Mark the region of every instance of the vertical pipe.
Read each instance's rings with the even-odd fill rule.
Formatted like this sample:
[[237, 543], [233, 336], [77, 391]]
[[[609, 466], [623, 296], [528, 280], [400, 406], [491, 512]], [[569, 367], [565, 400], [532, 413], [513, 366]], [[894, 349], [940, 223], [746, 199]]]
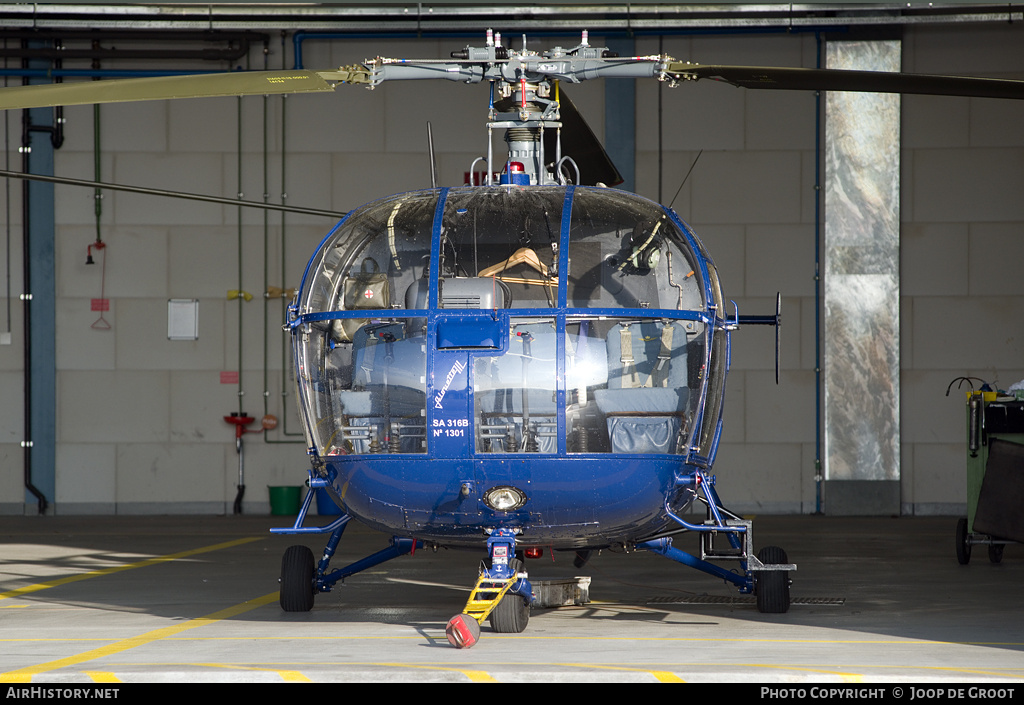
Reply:
[[[27, 184], [23, 184], [23, 238], [24, 376], [24, 480], [27, 502], [30, 494], [37, 499], [39, 514], [44, 514], [48, 506], [47, 495], [53, 498], [55, 491], [56, 439], [56, 319], [54, 188], [52, 184]], [[54, 152], [63, 142], [61, 109], [44, 108], [22, 111], [22, 171], [52, 176], [54, 172]], [[23, 68], [38, 68], [38, 62], [23, 61]], [[52, 68], [46, 61], [44, 68]], [[36, 139], [41, 132], [44, 139]]]
[[[816, 489], [815, 514], [821, 514], [823, 510], [822, 488], [823, 484], [821, 454], [821, 317], [820, 309], [821, 303], [820, 250], [822, 236], [820, 211], [821, 195], [821, 91], [815, 92], [815, 183], [814, 187], [815, 229], [815, 252], [814, 269], [815, 291], [815, 461], [815, 485]], [[816, 32], [817, 63], [815, 67], [821, 69], [822, 40], [821, 33]]]
[[[263, 222], [263, 403], [264, 416], [270, 415], [269, 364], [269, 352], [271, 331], [270, 322], [270, 243], [269, 212], [264, 209]], [[269, 160], [269, 124], [270, 96], [263, 96], [262, 150], [263, 154], [263, 202], [268, 203], [270, 199]], [[301, 433], [289, 432], [287, 428], [288, 415], [285, 403], [287, 392], [287, 335], [282, 335], [281, 356], [281, 398], [282, 404], [280, 412], [283, 417], [280, 433], [285, 436], [303, 437]], [[281, 150], [281, 177], [282, 203], [286, 196], [284, 189], [285, 179], [286, 127], [284, 118], [287, 94], [281, 96], [282, 101]], [[282, 211], [280, 242], [281, 272], [280, 278], [281, 288], [286, 288], [286, 237], [285, 222], [286, 214]], [[262, 435], [264, 443], [299, 443], [305, 441], [282, 439], [270, 439], [266, 429]], [[268, 68], [269, 49], [264, 45], [264, 71]], [[281, 320], [284, 320], [288, 301], [281, 296], [282, 305]], [[285, 33], [281, 32], [281, 38], [283, 55]], [[275, 326], [274, 331], [280, 331], [280, 326]]]
[[[289, 385], [288, 375], [290, 351], [288, 346], [290, 335], [282, 335], [281, 340], [281, 360], [280, 391], [282, 422], [281, 433], [286, 439], [279, 441], [270, 441], [267, 434], [263, 434], [265, 442], [305, 443], [304, 432], [288, 431], [288, 420], [287, 401]], [[282, 205], [287, 201], [287, 117], [288, 95], [284, 93], [281, 97], [281, 118], [280, 141], [281, 147], [280, 182]], [[281, 212], [280, 255], [281, 259], [280, 276], [281, 285], [284, 289], [288, 280], [287, 257], [287, 240], [286, 213]], [[280, 36], [282, 65], [284, 60], [287, 33], [282, 31]], [[282, 296], [281, 303], [281, 320], [285, 320], [289, 301]], [[301, 56], [297, 49], [296, 54], [297, 58]], [[290, 436], [297, 440], [287, 440]]]
[[[269, 299], [268, 295], [269, 287], [269, 213], [264, 209], [263, 214], [263, 285], [261, 297], [263, 304], [263, 364], [262, 393], [265, 417], [269, 412], [268, 407], [268, 350], [269, 336], [268, 317]], [[262, 99], [262, 156], [263, 202], [267, 203], [269, 199], [268, 156], [268, 116], [269, 96], [264, 95]], [[263, 47], [263, 70], [268, 70], [269, 47], [266, 40]]]
[[[54, 209], [54, 185], [25, 182], [23, 186], [23, 222], [24, 388], [25, 428], [24, 441], [25, 485], [27, 492], [36, 498], [39, 514], [45, 514], [48, 504], [46, 493], [52, 496], [55, 487], [56, 411]], [[23, 111], [23, 172], [53, 175], [53, 145], [57, 141], [56, 126], [35, 126], [33, 119], [38, 112], [53, 119], [53, 112], [48, 109]], [[45, 139], [33, 139], [36, 132], [43, 132]]]
[[[243, 282], [243, 210], [240, 204], [236, 210], [237, 227], [238, 273], [237, 285], [238, 317], [238, 355], [237, 359], [238, 389], [238, 417], [245, 416], [243, 409], [243, 349], [244, 345], [243, 336], [244, 304], [245, 300]], [[233, 506], [233, 513], [237, 515], [242, 514], [242, 500], [245, 493], [243, 435], [245, 431], [244, 426], [238, 425], [236, 429], [236, 450], [238, 462], [238, 476], [237, 491]], [[242, 103], [243, 99], [240, 95], [237, 99], [237, 199], [243, 199], [242, 173], [243, 146], [242, 125]]]
[[[8, 337], [12, 334], [11, 276], [11, 212], [10, 207], [11, 203], [10, 178], [4, 179], [5, 189], [5, 272], [6, 320], [5, 332]], [[5, 170], [10, 171], [10, 136], [9, 111], [4, 111], [4, 142], [5, 146], [4, 155]], [[5, 37], [3, 48], [7, 49], [7, 41]], [[8, 59], [4, 58], [4, 68], [6, 69]], [[6, 75], [4, 81], [4, 87], [8, 84]]]
[[[243, 283], [243, 217], [242, 208], [240, 204], [237, 208], [237, 246], [238, 254], [237, 269], [238, 311], [238, 348], [237, 359], [238, 381], [238, 414], [243, 416], [242, 401], [244, 393], [243, 382], [243, 320], [244, 310], [243, 305], [245, 300], [242, 294], [244, 290]], [[243, 147], [242, 130], [242, 97], [236, 98], [237, 104], [237, 197], [240, 201], [243, 197], [242, 178], [242, 151]]]
[[[100, 104], [94, 104], [93, 108], [94, 130], [94, 180], [98, 183], [102, 182], [101, 165], [101, 131]], [[102, 191], [98, 186], [94, 190], [94, 206], [96, 237], [96, 243], [102, 242], [101, 231], [102, 201]]]

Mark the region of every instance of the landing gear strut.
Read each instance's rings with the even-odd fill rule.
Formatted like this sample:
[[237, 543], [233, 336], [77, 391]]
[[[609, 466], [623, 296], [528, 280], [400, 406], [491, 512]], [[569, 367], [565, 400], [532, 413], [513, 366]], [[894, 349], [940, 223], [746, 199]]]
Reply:
[[328, 483], [311, 473], [310, 487], [293, 527], [271, 528], [271, 533], [299, 535], [318, 534], [331, 534], [321, 558], [317, 563], [311, 550], [303, 545], [293, 545], [286, 550], [282, 559], [280, 579], [280, 602], [282, 609], [288, 612], [302, 612], [311, 610], [317, 593], [330, 592], [335, 584], [354, 574], [401, 556], [411, 553], [423, 546], [422, 542], [411, 538], [394, 536], [389, 546], [373, 554], [339, 569], [329, 571], [330, 562], [336, 551], [343, 533], [350, 519], [349, 515], [343, 514], [325, 527], [304, 527], [304, 522], [316, 492]]
[[[703, 492], [695, 497], [708, 506], [708, 520], [702, 524], [693, 524], [676, 515], [666, 503], [666, 514], [688, 531], [697, 532], [701, 538], [701, 559], [675, 548], [669, 536], [637, 543], [636, 548], [650, 551], [720, 578], [735, 585], [741, 593], [755, 595], [758, 610], [763, 613], [786, 613], [790, 605], [790, 571], [796, 571], [796, 565], [790, 563], [785, 550], [775, 546], [763, 547], [755, 557], [752, 552], [752, 522], [735, 515], [724, 508], [714, 488], [714, 480], [698, 470], [693, 476], [693, 485]], [[740, 571], [731, 571], [709, 562], [708, 558], [739, 561]], [[717, 546], [714, 540], [716, 536], [724, 536], [729, 546]]]

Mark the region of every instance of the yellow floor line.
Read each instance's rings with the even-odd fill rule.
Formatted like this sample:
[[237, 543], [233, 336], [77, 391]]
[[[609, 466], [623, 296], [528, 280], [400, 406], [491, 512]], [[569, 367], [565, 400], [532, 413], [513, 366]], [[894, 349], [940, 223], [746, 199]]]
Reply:
[[674, 672], [666, 671], [652, 670], [647, 668], [637, 667], [612, 666], [600, 664], [570, 663], [561, 665], [588, 669], [603, 670], [610, 670], [634, 672], [648, 673], [653, 676], [660, 682], [685, 683], [686, 681], [678, 676]]
[[499, 681], [485, 671], [471, 670], [431, 665], [422, 665], [403, 663], [383, 663], [375, 665], [390, 667], [453, 672], [461, 673], [467, 677], [471, 682], [484, 682], [495, 683]]
[[312, 682], [312, 680], [299, 671], [278, 669], [279, 668], [248, 666], [241, 666], [230, 664], [207, 663], [197, 665], [212, 668], [218, 668], [235, 670], [256, 671], [277, 673], [285, 682]]
[[687, 682], [672, 672], [658, 671], [649, 671], [659, 682], [674, 683], [684, 683]]
[[167, 627], [162, 628], [75, 655], [15, 670], [0, 674], [0, 683], [29, 683], [35, 675], [63, 668], [74, 666], [97, 659], [106, 657], [176, 635], [193, 628], [204, 626], [239, 615], [279, 599], [279, 592], [276, 591], [249, 601], [194, 619]]
[[155, 557], [141, 561], [114, 566], [98, 570], [58, 578], [0, 593], [0, 600], [19, 596], [58, 586], [83, 580], [108, 575], [127, 570], [155, 565], [209, 552], [220, 550], [256, 541], [263, 540], [263, 537], [248, 537], [162, 556]]
[[[978, 674], [1006, 678], [1021, 678], [1022, 676], [1008, 671], [1021, 669], [993, 669], [985, 671], [974, 669], [898, 665], [884, 666], [872, 665], [827, 667], [823, 665], [795, 664], [731, 663], [663, 663], [632, 667], [595, 663], [564, 663], [502, 662], [503, 667], [516, 667], [519, 671], [535, 667], [556, 667], [579, 669], [583, 672], [591, 670], [608, 670], [647, 673], [660, 682], [686, 683], [679, 672], [713, 676], [726, 668], [741, 668], [750, 674], [761, 669], [780, 671], [799, 677], [808, 674], [825, 674], [838, 677], [843, 683], [858, 683], [885, 675], [884, 669], [898, 669], [904, 677], [908, 669], [927, 672], [938, 671]], [[131, 667], [149, 666], [154, 668], [173, 667], [220, 668], [232, 670], [266, 671], [279, 674], [283, 681], [312, 681], [298, 668], [305, 669], [340, 666], [337, 662], [311, 661], [299, 663], [280, 663], [271, 666], [263, 665], [170, 662], [148, 663], [132, 662]], [[463, 667], [433, 662], [420, 664], [389, 662], [345, 662], [342, 668], [353, 669], [361, 667], [407, 669], [461, 673], [472, 682], [500, 682], [490, 672], [474, 669], [468, 663]], [[98, 682], [97, 676], [116, 677], [113, 673], [84, 671]]]
[[122, 682], [113, 672], [87, 671], [83, 673], [88, 676], [94, 683], [118, 683]]
[[285, 682], [312, 682], [310, 678], [298, 671], [278, 671], [279, 674]]

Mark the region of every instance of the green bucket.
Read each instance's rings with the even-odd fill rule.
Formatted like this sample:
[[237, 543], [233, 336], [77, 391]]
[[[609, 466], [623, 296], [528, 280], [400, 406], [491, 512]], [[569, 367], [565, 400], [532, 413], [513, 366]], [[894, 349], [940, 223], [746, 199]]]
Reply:
[[300, 508], [302, 486], [268, 486], [271, 510], [271, 514], [281, 516], [290, 516], [297, 515]]

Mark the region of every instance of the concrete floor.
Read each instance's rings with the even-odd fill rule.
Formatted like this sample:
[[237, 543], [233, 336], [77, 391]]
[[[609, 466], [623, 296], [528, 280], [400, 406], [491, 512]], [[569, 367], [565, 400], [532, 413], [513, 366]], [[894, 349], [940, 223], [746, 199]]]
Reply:
[[[236, 517], [1, 517], [0, 531], [0, 682], [88, 683], [93, 682], [469, 681], [530, 682], [656, 681], [793, 683], [894, 682], [1021, 683], [1024, 673], [1024, 547], [1009, 545], [1000, 564], [990, 564], [984, 547], [975, 547], [971, 564], [959, 566], [954, 553], [955, 518], [854, 519], [819, 517], [756, 517], [754, 545], [780, 544], [800, 568], [792, 576], [794, 604], [786, 615], [764, 615], [724, 582], [649, 554], [601, 554], [578, 572], [564, 553], [527, 562], [532, 581], [582, 574], [593, 577], [590, 605], [536, 610], [525, 633], [493, 634], [485, 624], [477, 646], [459, 651], [446, 642], [443, 625], [464, 606], [480, 557], [474, 553], [419, 551], [358, 575], [318, 598], [311, 613], [284, 613], [276, 602], [281, 554], [291, 543], [307, 543], [318, 557], [325, 539], [271, 536], [267, 528], [291, 523], [286, 517]], [[338, 567], [384, 547], [387, 538], [352, 524], [333, 564]], [[682, 537], [676, 546], [696, 551], [696, 538]]]

